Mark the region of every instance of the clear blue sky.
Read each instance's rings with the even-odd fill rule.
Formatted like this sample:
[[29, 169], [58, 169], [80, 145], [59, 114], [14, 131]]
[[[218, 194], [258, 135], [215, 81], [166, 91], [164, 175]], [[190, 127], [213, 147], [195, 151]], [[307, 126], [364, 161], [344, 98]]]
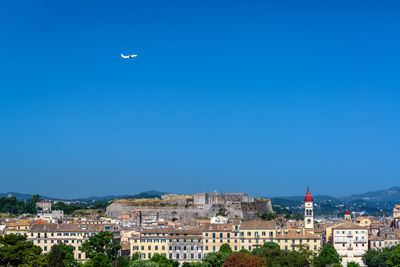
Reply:
[[[9, 1], [0, 4], [0, 192], [14, 191], [64, 197], [117, 194], [131, 194], [146, 190], [185, 193], [217, 190], [223, 192], [245, 192], [257, 196], [303, 195], [308, 184], [313, 194], [345, 195], [400, 185], [400, 21], [398, 1], [321, 1]], [[120, 53], [138, 53], [135, 60], [121, 60]]]

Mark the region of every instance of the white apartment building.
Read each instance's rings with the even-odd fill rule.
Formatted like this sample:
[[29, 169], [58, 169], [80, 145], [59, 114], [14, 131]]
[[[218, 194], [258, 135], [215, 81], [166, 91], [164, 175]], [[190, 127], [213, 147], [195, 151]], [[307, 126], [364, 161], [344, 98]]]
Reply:
[[333, 244], [342, 259], [342, 265], [346, 267], [348, 263], [353, 262], [357, 263], [361, 266], [365, 266], [362, 260], [362, 256], [367, 252], [368, 248], [368, 228], [350, 222], [346, 222], [336, 226], [332, 228]]

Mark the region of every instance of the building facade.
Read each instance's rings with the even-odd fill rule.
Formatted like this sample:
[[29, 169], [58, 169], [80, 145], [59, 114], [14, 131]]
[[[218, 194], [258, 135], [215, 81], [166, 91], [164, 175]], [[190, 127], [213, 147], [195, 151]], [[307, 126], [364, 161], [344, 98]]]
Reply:
[[348, 263], [353, 262], [357, 263], [361, 266], [365, 266], [362, 260], [362, 256], [367, 252], [368, 248], [368, 228], [350, 222], [346, 222], [335, 226], [332, 228], [333, 244], [342, 259], [342, 263], [345, 267]]

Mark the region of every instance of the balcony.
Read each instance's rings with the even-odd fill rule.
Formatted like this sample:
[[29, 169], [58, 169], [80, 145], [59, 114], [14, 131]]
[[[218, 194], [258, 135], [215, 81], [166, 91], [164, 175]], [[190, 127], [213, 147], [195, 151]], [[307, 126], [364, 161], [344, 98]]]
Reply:
[[347, 250], [353, 250], [353, 248], [354, 247], [351, 246], [347, 247]]

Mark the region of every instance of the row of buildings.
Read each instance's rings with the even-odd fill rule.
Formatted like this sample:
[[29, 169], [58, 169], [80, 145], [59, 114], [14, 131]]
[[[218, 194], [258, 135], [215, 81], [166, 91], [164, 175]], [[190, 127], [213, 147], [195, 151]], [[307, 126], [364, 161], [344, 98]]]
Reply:
[[397, 246], [400, 242], [400, 230], [398, 226], [400, 218], [400, 205], [396, 206], [392, 217], [388, 218], [360, 217], [352, 218], [348, 210], [344, 216], [343, 220], [315, 222], [314, 217], [314, 205], [312, 195], [308, 189], [304, 201], [304, 220], [298, 221], [285, 219], [283, 215], [274, 220], [246, 220], [223, 217], [201, 218], [190, 224], [181, 224], [176, 222], [158, 221], [156, 223], [131, 226], [129, 222], [129, 214], [113, 218], [75, 218], [61, 217], [56, 221], [46, 218], [38, 218], [34, 220], [20, 219], [10, 219], [0, 222], [0, 231], [6, 234], [26, 235], [28, 240], [41, 247], [46, 254], [54, 244], [63, 243], [73, 246], [75, 259], [85, 262], [86, 256], [81, 250], [83, 242], [101, 231], [110, 231], [122, 244], [122, 255], [128, 256], [138, 252], [143, 259], [149, 259], [155, 254], [160, 254], [172, 259], [183, 262], [188, 261], [200, 261], [209, 253], [218, 251], [222, 244], [229, 244], [233, 251], [238, 251], [242, 249], [252, 250], [261, 246], [266, 242], [274, 242], [284, 250], [296, 250], [303, 248], [317, 253], [327, 243], [333, 244], [342, 259], [342, 263], [345, 267], [349, 262], [355, 262], [363, 266], [362, 257], [368, 249], [381, 250], [386, 247]]

